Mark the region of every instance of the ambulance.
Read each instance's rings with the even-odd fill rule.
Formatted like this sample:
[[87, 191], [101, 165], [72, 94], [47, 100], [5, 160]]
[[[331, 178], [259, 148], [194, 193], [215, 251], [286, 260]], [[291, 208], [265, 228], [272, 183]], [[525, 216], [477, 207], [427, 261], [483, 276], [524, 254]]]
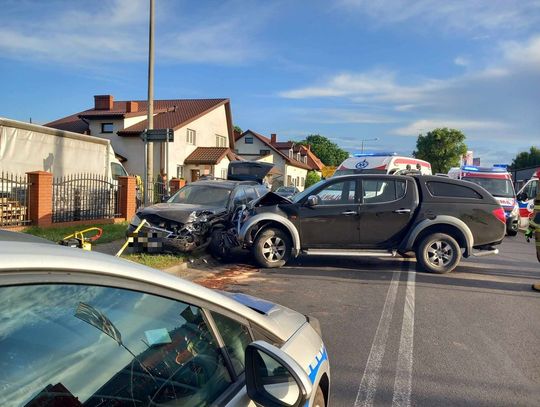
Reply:
[[528, 228], [529, 219], [533, 216], [534, 210], [534, 200], [540, 190], [540, 170], [538, 170], [527, 183], [524, 184], [517, 195], [518, 202], [520, 215], [521, 219], [520, 228]]
[[414, 158], [399, 156], [395, 153], [360, 153], [348, 158], [340, 164], [334, 174], [334, 176], [354, 174], [358, 173], [377, 174], [399, 174], [404, 172], [415, 171], [422, 174], [428, 175], [432, 174], [430, 162]]
[[520, 212], [518, 203], [511, 176], [505, 167], [492, 167], [462, 166], [461, 168], [457, 167], [451, 168], [448, 174], [449, 178], [460, 179], [478, 184], [488, 191], [501, 205], [505, 211], [507, 230], [508, 236], [516, 236], [520, 223]]

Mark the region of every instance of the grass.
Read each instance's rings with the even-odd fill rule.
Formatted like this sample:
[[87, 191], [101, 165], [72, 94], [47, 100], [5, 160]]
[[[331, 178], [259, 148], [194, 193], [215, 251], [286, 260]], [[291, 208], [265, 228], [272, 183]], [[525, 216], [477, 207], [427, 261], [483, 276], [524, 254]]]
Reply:
[[151, 254], [141, 253], [139, 254], [128, 254], [121, 256], [124, 258], [144, 265], [150, 267], [158, 269], [164, 269], [176, 265], [185, 261], [186, 256], [182, 254]]
[[[33, 226], [26, 229], [24, 232], [30, 234], [56, 242], [60, 241], [65, 237], [77, 231], [81, 231], [93, 226], [101, 228], [103, 232], [102, 236], [95, 242], [92, 244], [102, 244], [125, 238], [125, 234], [128, 224], [126, 221], [121, 223], [113, 224], [99, 224], [84, 226], [74, 226], [54, 228], [42, 228]], [[84, 236], [92, 236], [96, 232], [90, 232]]]

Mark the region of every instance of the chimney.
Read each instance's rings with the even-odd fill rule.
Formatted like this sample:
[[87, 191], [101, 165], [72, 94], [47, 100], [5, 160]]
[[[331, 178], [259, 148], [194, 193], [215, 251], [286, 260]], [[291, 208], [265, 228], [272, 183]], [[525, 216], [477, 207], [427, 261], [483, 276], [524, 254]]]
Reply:
[[138, 103], [133, 101], [130, 101], [126, 102], [126, 112], [128, 113], [137, 112], [138, 110]]
[[277, 141], [277, 134], [273, 133], [271, 135], [271, 144], [275, 144]]
[[112, 110], [113, 108], [113, 103], [114, 99], [112, 95], [96, 95], [94, 96], [95, 104], [95, 110]]

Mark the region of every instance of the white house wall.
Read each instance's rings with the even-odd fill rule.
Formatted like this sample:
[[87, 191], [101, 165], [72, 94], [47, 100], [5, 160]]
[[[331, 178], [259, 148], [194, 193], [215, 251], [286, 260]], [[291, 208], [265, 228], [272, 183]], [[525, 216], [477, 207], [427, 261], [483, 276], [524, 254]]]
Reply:
[[307, 174], [307, 170], [297, 167], [290, 165], [286, 165], [285, 178], [285, 185], [290, 186], [295, 184], [288, 182], [288, 176], [291, 176], [291, 182], [293, 178], [297, 180], [296, 184], [297, 188], [302, 192], [304, 188], [305, 180]]

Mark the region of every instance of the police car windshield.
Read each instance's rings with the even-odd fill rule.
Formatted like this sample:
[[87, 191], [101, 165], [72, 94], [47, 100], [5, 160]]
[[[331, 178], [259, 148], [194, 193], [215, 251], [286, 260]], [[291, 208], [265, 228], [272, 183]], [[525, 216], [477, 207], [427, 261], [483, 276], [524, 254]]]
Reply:
[[231, 189], [219, 187], [214, 187], [207, 185], [187, 185], [167, 201], [171, 203], [192, 204], [216, 207], [226, 207], [232, 191]]
[[498, 197], [506, 197], [511, 198], [515, 196], [515, 192], [512, 184], [510, 180], [504, 179], [487, 178], [479, 177], [464, 177], [463, 180], [469, 181], [477, 184], [481, 186], [488, 191], [492, 195]]

